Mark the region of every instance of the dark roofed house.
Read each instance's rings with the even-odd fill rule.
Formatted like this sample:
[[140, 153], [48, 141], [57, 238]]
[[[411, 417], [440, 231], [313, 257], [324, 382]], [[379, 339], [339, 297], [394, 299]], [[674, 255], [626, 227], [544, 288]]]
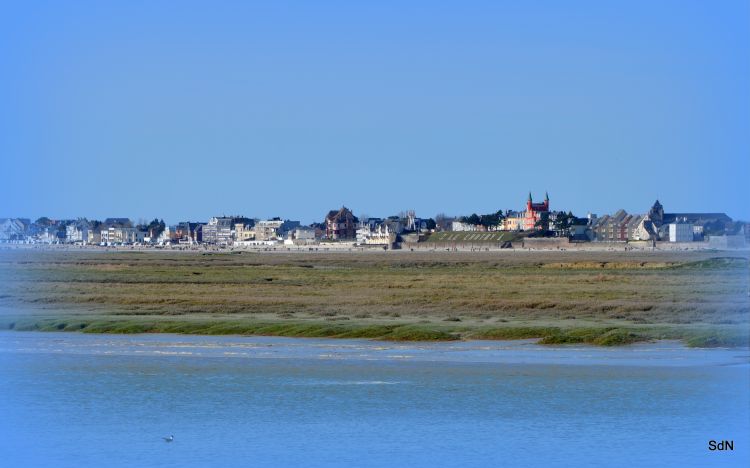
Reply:
[[342, 206], [342, 208], [338, 210], [331, 210], [327, 215], [325, 219], [326, 231], [326, 238], [333, 240], [352, 240], [356, 239], [356, 232], [358, 220], [348, 208]]
[[180, 222], [176, 227], [174, 231], [174, 236], [178, 243], [185, 244], [193, 244], [202, 242], [202, 230], [203, 224], [196, 222]]

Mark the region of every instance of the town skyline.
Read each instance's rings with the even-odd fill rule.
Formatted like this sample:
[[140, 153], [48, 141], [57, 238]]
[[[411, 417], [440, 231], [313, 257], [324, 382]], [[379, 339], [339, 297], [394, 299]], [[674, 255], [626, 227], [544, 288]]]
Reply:
[[[306, 225], [322, 222], [329, 209], [334, 208], [346, 207], [350, 209], [359, 217], [388, 217], [411, 210], [416, 211], [421, 217], [432, 218], [440, 214], [455, 218], [475, 214], [483, 214], [511, 210], [523, 210], [525, 199], [523, 203], [517, 203], [518, 206], [481, 209], [469, 209], [458, 212], [439, 211], [432, 213], [426, 213], [412, 206], [397, 208], [389, 210], [359, 210], [353, 205], [346, 203], [331, 205], [327, 208], [321, 206], [318, 216], [312, 217], [295, 216], [287, 211], [281, 212], [275, 212], [259, 209], [259, 214], [248, 209], [226, 210], [214, 210], [207, 215], [181, 216], [166, 216], [157, 212], [148, 215], [138, 216], [126, 213], [119, 213], [108, 212], [95, 215], [79, 214], [60, 216], [53, 216], [53, 213], [43, 212], [31, 214], [12, 214], [0, 213], [0, 218], [26, 218], [32, 221], [42, 217], [46, 217], [55, 220], [73, 220], [81, 218], [92, 220], [100, 220], [117, 217], [127, 217], [135, 223], [142, 221], [146, 223], [154, 219], [164, 220], [166, 224], [176, 224], [180, 222], [205, 220], [214, 217], [229, 217], [233, 216], [246, 217], [254, 219], [271, 219], [276, 218], [297, 220]], [[658, 197], [653, 198], [643, 206], [629, 209], [624, 206], [611, 207], [608, 211], [581, 210], [571, 209], [565, 206], [557, 206], [555, 197], [549, 197], [554, 200], [551, 205], [551, 211], [572, 212], [575, 216], [584, 217], [590, 214], [599, 216], [613, 213], [620, 209], [624, 210], [629, 213], [646, 213], [654, 200], [658, 200], [670, 207], [673, 211], [682, 212], [723, 212], [738, 221], [748, 221], [748, 217], [740, 217], [729, 211], [718, 208], [714, 209], [697, 209], [693, 206], [675, 205], [669, 203]], [[531, 192], [534, 201], [542, 200], [546, 191], [542, 191], [536, 196]]]
[[742, 247], [750, 241], [750, 225], [740, 220], [734, 220], [724, 212], [668, 211], [657, 198], [646, 213], [628, 213], [624, 208], [601, 216], [590, 212], [584, 217], [577, 216], [570, 210], [554, 209], [547, 191], [542, 201], [535, 201], [529, 191], [524, 210], [499, 209], [488, 213], [474, 212], [469, 215], [453, 216], [440, 213], [431, 218], [418, 216], [415, 210], [402, 210], [397, 215], [373, 216], [361, 212], [359, 216], [345, 206], [328, 210], [323, 221], [307, 223], [285, 217], [261, 218], [240, 214], [212, 216], [207, 220], [183, 220], [174, 225], [156, 217], [150, 221], [125, 217], [58, 219], [42, 217], [34, 221], [26, 218], [0, 218], [0, 243], [19, 244], [65, 244], [111, 246], [202, 246], [267, 248], [280, 245], [297, 248], [318, 245], [322, 242], [345, 243], [338, 245], [383, 248], [425, 248], [450, 245], [468, 240], [473, 247], [477, 243], [504, 249], [525, 238], [555, 238], [567, 247], [572, 243], [604, 242], [647, 243], [655, 248], [657, 242], [688, 244], [698, 241], [701, 245]]

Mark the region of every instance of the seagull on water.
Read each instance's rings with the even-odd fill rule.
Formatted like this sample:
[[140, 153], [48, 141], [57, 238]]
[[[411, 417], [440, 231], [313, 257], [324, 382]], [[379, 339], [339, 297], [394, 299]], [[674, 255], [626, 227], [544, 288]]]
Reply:
[[164, 441], [167, 442], [173, 442], [174, 438], [174, 435], [171, 435], [167, 437], [163, 437]]

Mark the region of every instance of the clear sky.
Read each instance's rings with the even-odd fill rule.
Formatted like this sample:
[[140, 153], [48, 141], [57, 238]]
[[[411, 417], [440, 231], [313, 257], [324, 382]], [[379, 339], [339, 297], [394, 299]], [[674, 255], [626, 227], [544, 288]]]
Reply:
[[163, 218], [169, 223], [231, 213], [260, 217], [280, 216], [311, 223], [344, 203], [356, 213], [383, 216], [411, 208], [424, 218], [440, 212], [456, 215], [522, 208], [530, 190], [540, 200], [548, 189], [552, 207], [577, 213], [646, 212], [657, 196], [668, 211], [723, 211], [735, 218], [750, 219], [747, 187], [750, 174], [750, 2], [745, 0], [701, 1], [438, 1], [171, 2], [135, 0], [118, 2], [4, 2], [0, 14], [0, 147], [3, 189], [0, 216]]

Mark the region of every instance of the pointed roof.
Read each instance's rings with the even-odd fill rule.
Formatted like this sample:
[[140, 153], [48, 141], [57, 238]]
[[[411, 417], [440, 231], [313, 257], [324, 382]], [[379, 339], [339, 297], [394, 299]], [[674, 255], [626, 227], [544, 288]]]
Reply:
[[531, 202], [532, 202], [532, 196], [531, 192], [529, 192], [528, 201]]

